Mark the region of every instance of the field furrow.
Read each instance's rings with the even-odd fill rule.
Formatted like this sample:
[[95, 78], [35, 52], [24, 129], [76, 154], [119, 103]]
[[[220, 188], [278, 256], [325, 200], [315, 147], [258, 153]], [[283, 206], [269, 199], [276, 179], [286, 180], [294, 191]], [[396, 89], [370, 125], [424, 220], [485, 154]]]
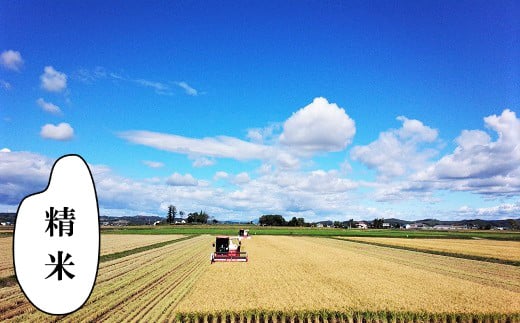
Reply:
[[[154, 244], [178, 239], [184, 237], [184, 235], [131, 235], [101, 234], [100, 254], [101, 256], [129, 250]], [[12, 248], [13, 237], [0, 237], [0, 278], [6, 277], [14, 275]]]
[[[207, 236], [193, 238], [100, 264], [98, 276], [94, 290], [87, 303], [79, 310], [64, 317], [52, 317], [39, 312], [31, 308], [25, 308], [21, 311], [11, 312], [11, 316], [17, 315], [14, 319], [19, 321], [56, 319], [69, 322], [84, 321], [103, 321], [114, 322], [129, 321], [136, 318], [147, 320], [146, 313], [151, 311], [156, 303], [167, 297], [180, 298], [188, 291], [181, 287], [192, 279], [192, 275], [201, 273], [201, 268], [209, 266], [208, 258], [211, 247], [211, 239]], [[125, 263], [120, 270], [116, 270], [118, 263]]]
[[481, 239], [421, 239], [417, 238], [411, 239], [401, 238], [345, 237], [336, 237], [338, 238], [361, 242], [373, 243], [391, 246], [402, 247], [419, 250], [439, 252], [464, 256], [480, 257], [483, 259], [493, 259], [520, 263], [520, 241], [505, 241]]

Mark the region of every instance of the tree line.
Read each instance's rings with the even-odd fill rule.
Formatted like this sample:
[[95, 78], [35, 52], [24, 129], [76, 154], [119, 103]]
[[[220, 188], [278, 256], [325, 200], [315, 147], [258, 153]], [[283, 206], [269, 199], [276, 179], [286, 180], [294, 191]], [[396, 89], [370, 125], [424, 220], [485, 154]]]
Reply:
[[[206, 212], [201, 210], [200, 212], [196, 212], [188, 213], [186, 219], [183, 219], [188, 223], [196, 223], [207, 224], [208, 222], [213, 223], [219, 223], [216, 219], [210, 217]], [[166, 220], [167, 224], [176, 224], [177, 207], [173, 205], [169, 205]], [[179, 212], [180, 220], [186, 214], [182, 211]]]

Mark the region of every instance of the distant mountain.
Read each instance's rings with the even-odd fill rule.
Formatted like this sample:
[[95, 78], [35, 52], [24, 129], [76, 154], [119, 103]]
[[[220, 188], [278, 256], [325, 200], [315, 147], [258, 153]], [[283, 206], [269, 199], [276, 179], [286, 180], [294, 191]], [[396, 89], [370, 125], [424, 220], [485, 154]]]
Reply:
[[[507, 229], [516, 228], [520, 228], [520, 218], [515, 219], [495, 220], [470, 219], [450, 221], [433, 219], [426, 219], [411, 221], [392, 218], [384, 219], [384, 223], [390, 223], [392, 227], [399, 226], [399, 227], [414, 223], [422, 223], [428, 226], [443, 225], [452, 225], [481, 228], [503, 227]], [[100, 216], [100, 224], [119, 225], [151, 225], [157, 221], [165, 221], [165, 217], [153, 216], [136, 215], [134, 216], [123, 216], [119, 217], [111, 216]], [[8, 222], [14, 225], [16, 217], [16, 213], [0, 213], [0, 223]], [[219, 221], [220, 224], [248, 224], [250, 221], [229, 220], [231, 221]], [[324, 226], [333, 225], [333, 221], [326, 220], [324, 221], [315, 222], [314, 224], [323, 224]], [[357, 222], [362, 222], [371, 223], [373, 220], [367, 220], [363, 221], [354, 221]], [[348, 222], [343, 221], [342, 225], [348, 225]], [[254, 223], [258, 223], [258, 219], [252, 222]]]
[[153, 216], [149, 216], [137, 215], [135, 216], [123, 216], [119, 217], [109, 216], [99, 216], [99, 220], [102, 225], [153, 225], [157, 221], [165, 221], [165, 217]]

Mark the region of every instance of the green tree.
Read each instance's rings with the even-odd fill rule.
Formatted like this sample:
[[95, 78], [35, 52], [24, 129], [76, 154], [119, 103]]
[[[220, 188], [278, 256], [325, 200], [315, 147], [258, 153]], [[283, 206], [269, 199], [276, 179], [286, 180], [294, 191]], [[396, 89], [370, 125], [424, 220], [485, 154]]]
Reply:
[[193, 213], [189, 213], [187, 218], [187, 222], [190, 223], [201, 223], [206, 224], [208, 221], [209, 216], [206, 212], [201, 210], [199, 213], [195, 212]]
[[373, 226], [374, 228], [379, 229], [383, 228], [383, 225], [384, 219], [380, 218], [382, 219], [379, 219], [377, 218], [373, 220]]
[[259, 223], [260, 225], [277, 226], [282, 226], [287, 225], [287, 223], [285, 219], [280, 215], [262, 215], [259, 219]]
[[175, 222], [176, 208], [174, 205], [169, 205], [168, 210], [167, 219], [167, 223], [171, 224]]

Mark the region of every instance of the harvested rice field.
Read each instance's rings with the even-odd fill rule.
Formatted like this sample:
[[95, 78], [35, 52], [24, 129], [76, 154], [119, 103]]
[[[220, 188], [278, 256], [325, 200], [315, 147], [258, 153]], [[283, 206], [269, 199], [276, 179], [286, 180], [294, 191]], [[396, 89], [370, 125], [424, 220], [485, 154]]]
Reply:
[[107, 234], [102, 234], [101, 237], [100, 250], [100, 254], [103, 255], [120, 252], [127, 250], [141, 247], [157, 243], [174, 240], [184, 237], [183, 235], [129, 235]]
[[354, 237], [348, 237], [347, 240], [364, 242], [395, 246], [427, 251], [435, 251], [472, 256], [477, 256], [485, 258], [506, 260], [507, 261], [520, 262], [520, 241], [506, 241], [482, 239], [422, 239], [390, 238]]
[[[183, 235], [124, 235], [108, 234], [106, 235], [101, 235], [100, 252], [102, 256], [154, 244], [178, 239], [184, 237]], [[6, 277], [14, 275], [12, 252], [12, 248], [13, 236], [8, 237], [0, 237], [0, 278]]]
[[9, 276], [14, 274], [13, 267], [12, 241], [12, 237], [0, 237], [0, 278]]
[[277, 236], [256, 236], [243, 242], [243, 249], [249, 253], [249, 261], [242, 263], [210, 263], [209, 257], [215, 237], [204, 235], [191, 238], [101, 263], [93, 292], [86, 304], [79, 310], [67, 316], [50, 316], [39, 312], [27, 301], [17, 285], [0, 288], [0, 319], [17, 322], [34, 321], [92, 321], [115, 322], [141, 321], [152, 322], [174, 321], [179, 322], [259, 322], [409, 322], [520, 322], [520, 267], [444, 256], [325, 238]]
[[175, 312], [178, 303], [191, 288], [209, 264], [209, 251], [211, 247], [211, 238], [207, 236], [200, 236], [110, 261], [101, 263], [94, 289], [88, 301], [81, 309], [67, 316], [51, 316], [40, 312], [29, 303], [17, 285], [9, 287], [0, 288], [0, 321], [8, 319], [16, 322], [35, 321], [41, 322], [58, 320], [67, 322], [90, 321], [101, 321], [118, 322], [134, 320], [140, 320], [155, 322], [175, 318]]
[[[242, 265], [223, 263], [213, 264], [202, 276], [192, 291], [179, 305], [179, 311], [191, 311], [196, 308], [203, 312], [230, 311], [279, 310], [283, 311], [328, 309], [333, 310], [345, 309], [383, 311], [448, 312], [480, 313], [491, 312], [512, 313], [520, 310], [520, 267], [502, 265], [360, 244], [346, 241], [307, 237], [288, 237], [256, 236], [247, 243], [251, 259], [249, 263]], [[238, 290], [241, 296], [233, 296]]]

